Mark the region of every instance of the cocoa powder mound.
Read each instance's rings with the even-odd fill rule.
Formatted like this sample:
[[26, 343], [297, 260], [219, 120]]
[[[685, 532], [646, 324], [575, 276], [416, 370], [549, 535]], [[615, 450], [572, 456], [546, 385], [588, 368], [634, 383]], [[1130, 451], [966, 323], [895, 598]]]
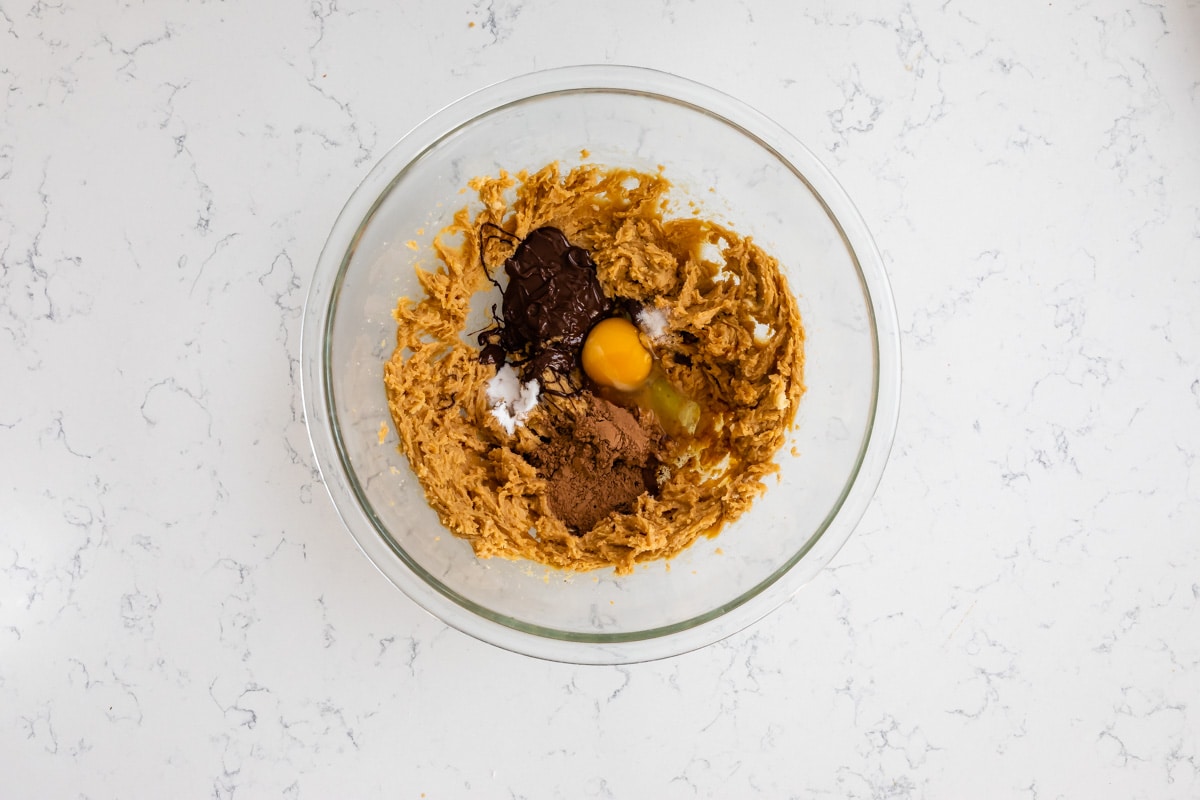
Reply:
[[594, 395], [587, 394], [581, 408], [564, 415], [551, 440], [545, 444], [539, 457], [541, 470], [548, 483], [548, 499], [551, 510], [574, 532], [585, 533], [612, 512], [632, 510], [635, 499], [647, 491], [657, 492], [655, 452], [661, 444], [661, 436], [627, 410]]

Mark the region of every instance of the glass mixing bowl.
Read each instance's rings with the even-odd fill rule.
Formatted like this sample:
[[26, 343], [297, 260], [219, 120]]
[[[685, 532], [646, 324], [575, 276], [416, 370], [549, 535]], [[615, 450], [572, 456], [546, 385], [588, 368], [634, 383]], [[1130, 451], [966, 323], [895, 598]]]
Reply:
[[[900, 358], [897, 321], [887, 277], [866, 226], [841, 187], [813, 154], [778, 125], [730, 96], [669, 74], [632, 67], [586, 66], [533, 73], [500, 83], [467, 96], [435, 114], [399, 141], [368, 174], [337, 218], [315, 271], [303, 319], [303, 396], [310, 438], [324, 481], [342, 519], [367, 557], [404, 593], [450, 626], [497, 646], [538, 657], [577, 663], [626, 663], [670, 656], [709, 644], [747, 626], [783, 603], [830, 561], [861, 517], [880, 478], [893, 440], [899, 408]], [[431, 239], [474, 195], [464, 189], [472, 177], [539, 168], [556, 159], [566, 168], [582, 161], [654, 171], [660, 164], [672, 184], [671, 205], [730, 225], [778, 258], [798, 301], [806, 338], [805, 393], [788, 439], [776, 458], [782, 469], [748, 513], [670, 561], [644, 564], [633, 574], [558, 572], [533, 563], [481, 559], [441, 525], [397, 444], [388, 413], [381, 371], [395, 344], [394, 308], [399, 296], [420, 296], [414, 265], [432, 266]]]

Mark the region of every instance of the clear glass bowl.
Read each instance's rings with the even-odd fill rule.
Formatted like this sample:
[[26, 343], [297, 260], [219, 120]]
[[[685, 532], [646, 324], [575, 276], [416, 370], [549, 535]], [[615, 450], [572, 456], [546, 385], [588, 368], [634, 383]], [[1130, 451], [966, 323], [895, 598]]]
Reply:
[[[336, 220], [313, 277], [303, 321], [303, 394], [310, 438], [325, 483], [341, 517], [368, 558], [404, 593], [450, 626], [500, 647], [542, 658], [579, 663], [627, 663], [669, 656], [710, 644], [748, 625], [778, 607], [828, 563], [859, 521], [882, 474], [897, 424], [900, 377], [899, 338], [895, 310], [880, 256], [851, 200], [813, 154], [778, 125], [730, 96], [669, 74], [631, 67], [585, 66], [533, 73], [488, 87], [437, 112], [397, 143], [368, 174]], [[806, 332], [806, 392], [788, 441], [777, 456], [782, 471], [746, 515], [669, 562], [651, 562], [620, 578], [609, 570], [571, 575], [526, 562], [477, 559], [468, 545], [443, 528], [398, 447], [387, 409], [381, 368], [393, 349], [395, 326], [391, 313], [401, 295], [419, 295], [413, 265], [432, 266], [431, 239], [474, 194], [462, 191], [471, 177], [538, 168], [555, 159], [566, 168], [581, 161], [654, 170], [660, 164], [673, 184], [672, 203], [750, 235], [780, 261], [798, 301]], [[388, 441], [378, 441], [385, 422]]]

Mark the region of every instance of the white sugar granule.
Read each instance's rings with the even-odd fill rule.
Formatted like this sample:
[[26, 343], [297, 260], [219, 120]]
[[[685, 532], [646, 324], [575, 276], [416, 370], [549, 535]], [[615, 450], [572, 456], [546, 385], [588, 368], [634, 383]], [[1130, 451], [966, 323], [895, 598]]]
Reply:
[[528, 414], [537, 406], [540, 387], [536, 380], [530, 380], [522, 385], [512, 365], [503, 364], [486, 386], [486, 395], [491, 407], [491, 413], [509, 435], [514, 434], [517, 426], [523, 423]]
[[660, 341], [665, 337], [668, 323], [668, 311], [664, 308], [644, 307], [636, 316], [637, 326], [654, 342]]

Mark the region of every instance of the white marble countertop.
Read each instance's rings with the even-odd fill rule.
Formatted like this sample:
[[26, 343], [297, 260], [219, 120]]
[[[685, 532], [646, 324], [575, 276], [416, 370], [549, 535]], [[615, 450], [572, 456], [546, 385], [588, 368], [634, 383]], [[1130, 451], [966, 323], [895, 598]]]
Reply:
[[[971, 797], [1200, 797], [1200, 4], [1193, 0], [1155, 2], [903, 3], [667, 2], [151, 2], [0, 0], [0, 797], [414, 798]], [[889, 267], [904, 336], [903, 412], [891, 464], [863, 523], [831, 567], [782, 609], [742, 634], [688, 656], [624, 668], [569, 667], [506, 653], [446, 628], [396, 591], [355, 548], [318, 479], [300, 410], [299, 318], [314, 261], [341, 205], [379, 155], [420, 119], [471, 89], [533, 69], [593, 61], [663, 68], [737, 95], [788, 127], [832, 168], [863, 212]]]

